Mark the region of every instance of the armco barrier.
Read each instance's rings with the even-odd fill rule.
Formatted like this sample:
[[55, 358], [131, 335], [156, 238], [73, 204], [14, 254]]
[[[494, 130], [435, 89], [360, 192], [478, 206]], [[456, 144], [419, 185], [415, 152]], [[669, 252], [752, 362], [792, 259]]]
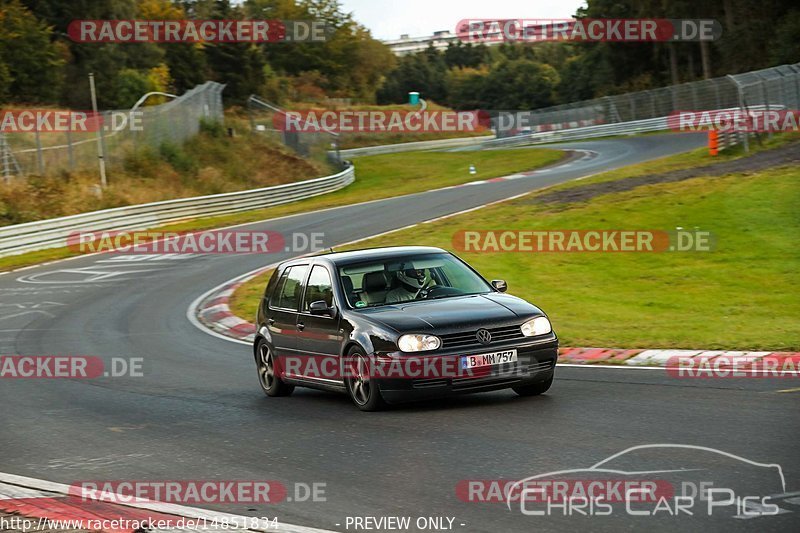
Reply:
[[[581, 140], [618, 135], [633, 135], [663, 131], [671, 131], [669, 117], [657, 117], [641, 120], [579, 127], [527, 134], [484, 141], [481, 145], [482, 148], [502, 147]], [[785, 109], [784, 105], [774, 104], [748, 106], [747, 111], [756, 112]], [[743, 133], [726, 133], [726, 146], [735, 145], [747, 136]], [[739, 111], [739, 108], [727, 108], [719, 111]]]
[[373, 155], [397, 153], [412, 151], [431, 150], [445, 148], [453, 148], [465, 146], [480, 145], [490, 139], [494, 139], [493, 135], [491, 136], [462, 137], [456, 138], [426, 141], [420, 141], [404, 143], [356, 148], [340, 150], [340, 157], [347, 158], [368, 155]]
[[124, 230], [143, 230], [179, 220], [225, 214], [262, 208], [304, 199], [341, 189], [354, 181], [355, 177], [354, 167], [350, 166], [344, 170], [334, 175], [288, 184], [245, 191], [173, 200], [129, 206], [10, 226], [0, 228], [0, 257], [19, 254], [25, 252], [65, 246], [69, 235], [76, 232], [90, 232]]
[[485, 141], [482, 147], [499, 147], [556, 142], [563, 141], [579, 140], [618, 135], [630, 135], [667, 130], [669, 129], [667, 116], [641, 120], [588, 126], [528, 134]]

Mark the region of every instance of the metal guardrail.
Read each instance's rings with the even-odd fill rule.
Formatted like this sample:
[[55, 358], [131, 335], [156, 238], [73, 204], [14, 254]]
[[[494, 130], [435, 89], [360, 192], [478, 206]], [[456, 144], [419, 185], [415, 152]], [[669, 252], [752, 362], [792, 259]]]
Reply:
[[[553, 130], [496, 139], [485, 141], [481, 146], [485, 148], [513, 146], [532, 144], [537, 144], [588, 139], [621, 135], [632, 135], [662, 131], [672, 131], [669, 118], [665, 116], [640, 120]], [[745, 111], [756, 112], [785, 109], [784, 105], [772, 103], [748, 106]], [[729, 146], [744, 140], [748, 137], [743, 133], [732, 133], [725, 135]], [[741, 111], [741, 108], [726, 108], [718, 111]]]
[[339, 152], [341, 157], [346, 158], [368, 155], [373, 155], [397, 153], [413, 151], [460, 147], [465, 146], [480, 145], [490, 139], [494, 139], [494, 135], [490, 136], [466, 137], [424, 141], [419, 141], [395, 144], [364, 147], [341, 150]]
[[557, 142], [562, 141], [579, 140], [619, 135], [631, 135], [668, 130], [668, 117], [658, 117], [643, 120], [597, 125], [534, 133], [485, 141], [482, 146], [487, 148], [500, 147]]
[[225, 214], [262, 208], [304, 199], [340, 189], [355, 181], [355, 170], [352, 165], [337, 174], [299, 182], [251, 190], [128, 206], [33, 222], [4, 227], [0, 227], [0, 258], [26, 252], [66, 246], [68, 237], [76, 232], [94, 232], [149, 229], [167, 223], [187, 219]]

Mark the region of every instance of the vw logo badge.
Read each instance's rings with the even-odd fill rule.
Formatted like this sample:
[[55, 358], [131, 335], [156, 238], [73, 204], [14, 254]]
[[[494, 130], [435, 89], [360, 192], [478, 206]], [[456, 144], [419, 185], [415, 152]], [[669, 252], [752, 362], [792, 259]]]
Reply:
[[485, 329], [479, 329], [476, 333], [476, 337], [479, 342], [485, 345], [491, 344], [492, 337], [491, 333]]

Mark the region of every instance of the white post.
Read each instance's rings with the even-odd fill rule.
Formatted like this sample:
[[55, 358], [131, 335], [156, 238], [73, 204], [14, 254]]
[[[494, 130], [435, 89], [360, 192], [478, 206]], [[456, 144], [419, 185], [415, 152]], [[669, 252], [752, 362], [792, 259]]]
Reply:
[[105, 166], [104, 154], [101, 129], [103, 125], [101, 121], [99, 121], [94, 78], [93, 73], [89, 73], [89, 80], [92, 106], [94, 117], [98, 127], [97, 132], [97, 144], [98, 158], [101, 181], [101, 187], [106, 188], [107, 184], [107, 180]]

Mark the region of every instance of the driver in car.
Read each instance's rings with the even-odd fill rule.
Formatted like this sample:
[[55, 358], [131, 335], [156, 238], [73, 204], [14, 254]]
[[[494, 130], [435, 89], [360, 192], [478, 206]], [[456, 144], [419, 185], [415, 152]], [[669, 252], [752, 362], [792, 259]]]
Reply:
[[407, 269], [396, 272], [397, 279], [401, 282], [399, 286], [386, 294], [385, 303], [391, 303], [414, 300], [417, 295], [430, 283], [426, 279], [425, 269]]

